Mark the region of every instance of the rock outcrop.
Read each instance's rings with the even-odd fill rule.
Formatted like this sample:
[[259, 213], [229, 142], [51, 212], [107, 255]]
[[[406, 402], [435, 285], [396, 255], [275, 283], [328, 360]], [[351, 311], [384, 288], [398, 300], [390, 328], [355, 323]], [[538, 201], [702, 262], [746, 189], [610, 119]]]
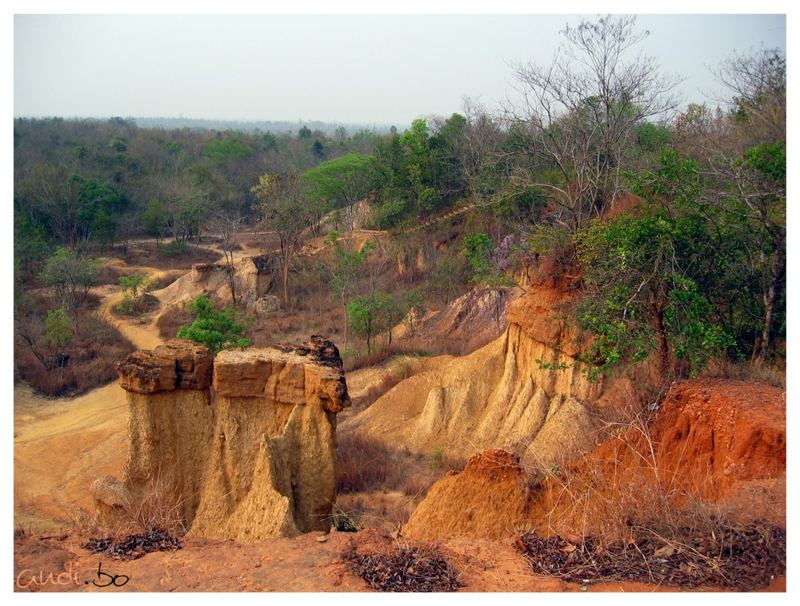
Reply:
[[[237, 296], [237, 302], [244, 305], [249, 312], [260, 314], [270, 313], [276, 310], [277, 299], [269, 294], [274, 285], [274, 277], [277, 273], [277, 259], [274, 254], [267, 253], [262, 255], [242, 258], [234, 261], [233, 265], [234, 275], [234, 284]], [[195, 264], [191, 271], [157, 293], [158, 297], [164, 306], [182, 305], [200, 294], [205, 294], [224, 304], [232, 303], [229, 279], [229, 266], [219, 263]]]
[[363, 412], [342, 424], [342, 430], [363, 432], [376, 438], [393, 442], [419, 452], [431, 452], [438, 449], [457, 456], [467, 456], [487, 448], [503, 448], [521, 456], [525, 464], [548, 465], [560, 461], [567, 455], [580, 453], [593, 447], [603, 407], [624, 395], [625, 382], [589, 381], [584, 364], [577, 360], [578, 347], [564, 322], [561, 306], [569, 301], [572, 291], [562, 286], [541, 284], [508, 304], [508, 328], [498, 339], [466, 356], [454, 359], [436, 370], [420, 373], [398, 384]]
[[178, 506], [182, 525], [193, 535], [250, 542], [273, 536], [289, 536], [312, 530], [329, 530], [332, 505], [335, 499], [336, 414], [350, 403], [338, 350], [331, 342], [316, 336], [300, 347], [220, 352], [213, 360], [206, 347], [174, 339], [151, 351], [137, 351], [118, 364], [120, 383], [128, 393], [130, 450], [123, 481], [102, 477], [91, 486], [101, 517], [108, 524], [127, 515], [156, 490], [162, 502]]
[[407, 342], [425, 350], [446, 341], [450, 353], [462, 354], [471, 352], [501, 336], [508, 329], [507, 310], [510, 303], [523, 293], [520, 288], [486, 287], [472, 290], [452, 301], [439, 310], [430, 311], [422, 315], [414, 307], [402, 322], [392, 330], [392, 340], [399, 343]]
[[716, 500], [723, 500], [747, 487], [782, 476], [786, 466], [786, 421], [785, 392], [777, 387], [723, 379], [696, 379], [675, 384], [668, 392], [647, 433], [634, 426], [620, 436], [601, 445], [587, 460], [586, 465], [596, 468], [603, 466], [610, 473], [618, 473], [620, 482], [658, 482], [665, 492]]
[[698, 502], [711, 501], [732, 520], [757, 520], [785, 527], [786, 503], [786, 460], [785, 391], [769, 386], [729, 380], [694, 379], [675, 384], [649, 423], [639, 420], [623, 427], [618, 435], [606, 441], [565, 468], [529, 474], [512, 453], [494, 450], [473, 456], [461, 473], [448, 475], [434, 484], [404, 527], [403, 534], [414, 539], [439, 540], [461, 536], [498, 538], [514, 536], [521, 529], [580, 536], [602, 530], [620, 532], [633, 520], [659, 519], [667, 512], [674, 513], [684, 507], [697, 509]]
[[530, 524], [528, 477], [516, 456], [503, 450], [490, 450], [471, 456], [462, 472], [451, 473], [434, 484], [403, 528], [403, 536], [431, 540], [455, 537], [487, 538], [494, 539], [512, 536], [527, 528]]

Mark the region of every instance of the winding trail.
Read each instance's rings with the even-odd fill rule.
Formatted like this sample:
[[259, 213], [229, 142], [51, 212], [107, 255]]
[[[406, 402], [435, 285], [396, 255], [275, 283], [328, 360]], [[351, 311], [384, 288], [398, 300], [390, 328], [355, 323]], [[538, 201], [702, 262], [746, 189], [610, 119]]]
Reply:
[[[127, 454], [127, 414], [125, 393], [115, 381], [73, 398], [47, 398], [34, 393], [29, 386], [21, 384], [14, 387], [14, 491], [15, 527], [34, 532], [51, 532], [82, 521], [93, 508], [88, 489], [91, 479], [104, 475], [122, 475]], [[91, 290], [101, 298], [98, 313], [118, 328], [138, 349], [151, 349], [161, 342], [155, 323], [158, 316], [158, 310], [143, 319], [118, 317], [112, 314], [112, 308], [123, 299], [123, 293], [117, 285], [104, 285]], [[160, 277], [169, 271], [148, 267], [120, 265], [113, 263], [126, 271], [147, 273], [151, 277]]]

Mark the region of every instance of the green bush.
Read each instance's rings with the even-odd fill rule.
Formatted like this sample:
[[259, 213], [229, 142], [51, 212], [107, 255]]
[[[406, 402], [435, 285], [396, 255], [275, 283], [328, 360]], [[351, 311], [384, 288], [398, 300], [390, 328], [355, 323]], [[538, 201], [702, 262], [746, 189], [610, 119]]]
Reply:
[[228, 307], [218, 311], [206, 295], [198, 295], [193, 301], [189, 302], [187, 306], [195, 320], [191, 324], [181, 326], [177, 332], [178, 338], [188, 339], [206, 346], [215, 354], [224, 349], [245, 348], [251, 346], [251, 341], [242, 335], [248, 324], [239, 320], [239, 315], [234, 308]]

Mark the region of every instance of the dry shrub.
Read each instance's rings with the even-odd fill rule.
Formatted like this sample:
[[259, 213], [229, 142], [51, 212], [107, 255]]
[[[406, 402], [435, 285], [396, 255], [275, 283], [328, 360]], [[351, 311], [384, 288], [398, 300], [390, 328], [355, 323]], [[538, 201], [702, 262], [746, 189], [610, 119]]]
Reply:
[[753, 520], [747, 511], [744, 516], [736, 506], [702, 499], [691, 487], [706, 485], [703, 477], [680, 477], [660, 462], [650, 429], [651, 413], [640, 413], [619, 426], [618, 434], [589, 456], [573, 464], [537, 466], [531, 475], [534, 500], [532, 514], [537, 523], [537, 532], [524, 535], [517, 541], [518, 550], [526, 554], [535, 574], [552, 574], [571, 581], [633, 580], [692, 588], [703, 585], [750, 590], [765, 585], [785, 571], [785, 531], [762, 520]]
[[338, 494], [333, 513], [334, 525], [338, 531], [350, 532], [370, 528], [375, 528], [386, 533], [398, 533], [408, 521], [419, 503], [419, 499], [396, 491], [385, 491], [379, 489], [369, 493], [354, 493]]
[[[660, 460], [650, 427], [655, 411], [634, 414], [626, 421], [617, 425], [616, 437], [603, 443], [593, 453], [572, 463], [565, 461], [563, 465], [536, 466], [528, 470], [531, 485], [535, 488], [538, 529], [546, 534], [570, 538], [593, 536], [602, 544], [630, 539], [635, 529], [659, 528], [661, 533], [677, 532], [681, 529], [708, 528], [731, 514], [723, 506], [703, 498], [701, 487], [711, 485], [710, 469], [705, 477], [695, 473], [687, 477]], [[682, 452], [671, 452], [679, 460], [684, 457]]]
[[186, 244], [185, 248], [170, 247], [170, 242], [163, 242], [159, 248], [154, 245], [131, 247], [121, 257], [129, 266], [141, 266], [159, 269], [191, 269], [192, 265], [199, 263], [214, 263], [223, 255], [217, 251], [192, 244]]
[[341, 326], [341, 311], [336, 308], [323, 308], [322, 310], [314, 309], [299, 309], [289, 312], [282, 310], [264, 317], [256, 317], [246, 331], [246, 336], [251, 339], [254, 347], [268, 347], [284, 343], [293, 343], [305, 341], [312, 334], [318, 334], [335, 341], [340, 342]]
[[385, 362], [390, 359], [400, 356], [429, 356], [438, 353], [427, 349], [417, 347], [415, 343], [409, 343], [404, 341], [377, 349], [369, 354], [348, 357], [344, 362], [344, 367], [346, 371], [352, 371], [375, 366]]
[[178, 330], [182, 325], [191, 323], [193, 319], [191, 313], [183, 306], [177, 304], [166, 309], [156, 320], [156, 326], [160, 338], [164, 340], [167, 339], [175, 338]]
[[162, 531], [172, 536], [183, 536], [187, 531], [185, 515], [185, 501], [179, 492], [156, 476], [143, 488], [123, 499], [123, 504], [114, 510], [114, 514], [111, 520], [102, 521], [97, 513], [89, 514], [84, 510], [74, 506], [65, 508], [65, 514], [76, 537], [94, 537], [98, 536], [121, 537], [134, 534], [142, 534], [155, 530]]
[[430, 544], [411, 544], [398, 542], [393, 548], [360, 555], [354, 541], [351, 541], [341, 558], [351, 566], [352, 570], [375, 590], [383, 592], [448, 592], [455, 591], [464, 585], [459, 580], [459, 573], [441, 552], [438, 546]]
[[112, 313], [118, 317], [138, 317], [158, 309], [160, 303], [157, 298], [147, 293], [144, 293], [136, 298], [132, 298], [126, 295], [119, 303], [112, 308]]
[[184, 510], [185, 503], [183, 498], [174, 488], [169, 486], [159, 477], [148, 483], [146, 488], [136, 496], [128, 508], [129, 522], [134, 530], [145, 531], [152, 529], [162, 529], [172, 534], [183, 535], [187, 532]]
[[436, 451], [428, 455], [412, 452], [407, 449], [396, 449], [388, 446], [376, 439], [352, 432], [337, 435], [337, 485], [340, 492], [350, 493], [363, 492], [374, 490], [397, 490], [407, 495], [421, 498], [435, 481], [450, 471], [463, 468], [463, 460], [447, 456], [441, 451]]
[[434, 483], [449, 472], [463, 468], [463, 461], [445, 456], [440, 450], [427, 455], [411, 452], [406, 449], [394, 449], [373, 438], [362, 436], [351, 432], [338, 435], [337, 477], [339, 518], [344, 528], [351, 525], [359, 528], [380, 528], [397, 531], [408, 520], [413, 511]]
[[535, 465], [527, 470], [530, 478], [529, 484], [537, 489], [537, 506], [542, 509], [541, 528], [545, 533], [568, 537], [596, 536], [602, 541], [613, 541], [626, 536], [634, 520], [662, 519], [666, 516], [673, 517], [675, 513], [674, 495], [661, 484], [655, 452], [646, 417], [639, 415], [618, 427], [617, 439], [624, 450], [629, 450], [638, 464], [635, 469], [628, 465], [620, 469], [615, 465], [610, 469], [603, 459], [591, 455], [574, 463], [567, 461], [545, 465]]
[[101, 265], [98, 269], [97, 277], [95, 283], [97, 285], [117, 285], [119, 281], [119, 277], [123, 274], [118, 267], [107, 265]]
[[[104, 318], [93, 312], [81, 308], [74, 322], [74, 335], [64, 352], [66, 359], [63, 369], [46, 368], [33, 352], [30, 346], [19, 335], [15, 340], [15, 378], [25, 381], [38, 393], [48, 396], [78, 395], [117, 379], [115, 363], [129, 353], [135, 350], [135, 346]], [[21, 321], [26, 323], [27, 330], [39, 352], [49, 351], [42, 325], [41, 311], [35, 311]]]
[[404, 483], [407, 475], [403, 465], [403, 459], [409, 457], [409, 452], [402, 456], [397, 452], [377, 440], [350, 432], [337, 435], [337, 485], [339, 492], [363, 492], [379, 488], [388, 489], [395, 489]]

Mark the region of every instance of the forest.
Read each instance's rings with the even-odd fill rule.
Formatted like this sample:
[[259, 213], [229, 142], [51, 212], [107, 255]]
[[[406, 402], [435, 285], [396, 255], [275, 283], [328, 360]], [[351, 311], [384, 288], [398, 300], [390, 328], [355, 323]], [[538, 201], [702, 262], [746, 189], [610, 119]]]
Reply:
[[[126, 253], [131, 242], [152, 239], [155, 258], [176, 268], [188, 256], [196, 263], [204, 238], [246, 231], [272, 234], [281, 260], [281, 299], [285, 310], [313, 309], [310, 299], [297, 291], [305, 279], [305, 293], [326, 287], [342, 312], [346, 332], [364, 338], [370, 354], [377, 334], [391, 328], [413, 306], [440, 306], [475, 286], [508, 284], [510, 272], [543, 256], [554, 256], [563, 272], [580, 275], [581, 297], [566, 314], [590, 338], [581, 357], [599, 372], [609, 372], [655, 355], [665, 376], [696, 376], [714, 358], [755, 367], [784, 365], [786, 318], [786, 61], [781, 51], [770, 49], [732, 56], [714, 72], [727, 97], [716, 104], [685, 103], [674, 96], [678, 79], [662, 75], [655, 60], [642, 56], [624, 60], [643, 38], [632, 20], [605, 18], [564, 31], [566, 48], [582, 62], [553, 60], [553, 64], [521, 63], [512, 68], [519, 95], [496, 109], [468, 99], [458, 114], [417, 118], [404, 132], [338, 129], [331, 135], [304, 126], [295, 132], [144, 128], [129, 120], [15, 119], [14, 124], [14, 250], [16, 359], [60, 380], [45, 392], [62, 393], [64, 370], [76, 362], [77, 348], [107, 342], [114, 329], [90, 317], [93, 287], [122, 278], [108, 273], [96, 259]], [[393, 234], [397, 242], [430, 238], [424, 227], [448, 216], [462, 217], [460, 230], [448, 249], [410, 283], [376, 283], [363, 262], [371, 250], [348, 248], [335, 237], [359, 227]], [[331, 261], [300, 276], [297, 251], [333, 217], [337, 231], [326, 239]], [[100, 383], [114, 373], [98, 369]], [[98, 344], [92, 360], [107, 355]], [[624, 212], [614, 210], [623, 200], [631, 207]]]

